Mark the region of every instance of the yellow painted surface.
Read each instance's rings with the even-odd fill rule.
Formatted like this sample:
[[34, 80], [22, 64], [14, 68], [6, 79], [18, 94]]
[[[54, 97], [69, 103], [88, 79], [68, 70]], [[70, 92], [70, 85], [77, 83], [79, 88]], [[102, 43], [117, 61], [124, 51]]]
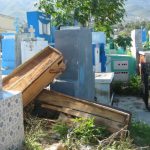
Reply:
[[15, 32], [15, 25], [14, 24], [15, 18], [0, 14], [0, 32]]

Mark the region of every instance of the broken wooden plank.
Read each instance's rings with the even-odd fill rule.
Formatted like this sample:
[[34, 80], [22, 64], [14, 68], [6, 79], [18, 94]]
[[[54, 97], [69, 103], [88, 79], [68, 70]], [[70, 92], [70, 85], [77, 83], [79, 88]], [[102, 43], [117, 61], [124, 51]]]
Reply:
[[108, 106], [98, 104], [75, 98], [64, 94], [53, 91], [43, 90], [36, 99], [37, 99], [41, 102], [42, 106], [41, 104], [42, 107], [54, 110], [68, 114], [79, 117], [94, 117], [96, 121], [96, 122], [100, 122], [103, 125], [107, 126], [111, 132], [113, 132], [117, 131], [125, 126], [128, 126], [131, 117], [130, 113], [125, 112], [117, 109], [112, 108]]
[[63, 108], [56, 106], [54, 106], [46, 104], [42, 104], [41, 107], [44, 108], [45, 108], [61, 112], [72, 115], [73, 116], [87, 118], [94, 118], [96, 124], [102, 124], [107, 127], [108, 130], [112, 132], [115, 132], [124, 127], [124, 125], [118, 122], [113, 121], [108, 119], [97, 116], [94, 116], [94, 115], [83, 112], [77, 110], [73, 110], [68, 108], [61, 107]]
[[63, 62], [63, 57], [61, 53], [57, 50], [53, 48], [48, 46], [40, 52], [23, 64], [17, 68], [9, 75], [3, 79], [3, 89], [6, 90], [19, 91], [22, 93], [23, 99], [23, 105], [25, 106], [33, 100], [43, 89], [46, 86], [53, 81], [55, 77], [56, 77], [64, 70], [65, 66]]
[[109, 106], [102, 105], [83, 100], [69, 96], [68, 96], [64, 94], [53, 91], [43, 90], [37, 98], [38, 99], [43, 103], [59, 106], [60, 106], [77, 110], [82, 110], [83, 112], [90, 113], [94, 115], [102, 116], [108, 119], [117, 121], [118, 122], [125, 122], [130, 120], [130, 115], [127, 113], [123, 111], [109, 107]]

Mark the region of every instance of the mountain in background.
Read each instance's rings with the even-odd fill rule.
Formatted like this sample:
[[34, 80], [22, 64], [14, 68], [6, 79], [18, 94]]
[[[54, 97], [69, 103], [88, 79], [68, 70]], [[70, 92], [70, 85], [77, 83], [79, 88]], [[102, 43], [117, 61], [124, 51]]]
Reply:
[[[21, 20], [26, 20], [26, 12], [29, 11], [36, 10], [36, 8], [34, 6], [35, 2], [39, 1], [37, 0], [4, 0], [0, 0], [0, 14], [3, 14], [15, 17], [17, 17]], [[147, 20], [150, 20], [150, 0], [127, 0], [125, 5], [127, 17], [124, 19], [127, 21]]]
[[36, 10], [36, 7], [35, 9], [34, 4], [38, 1], [36, 0], [0, 0], [0, 14], [2, 14], [10, 16], [17, 18], [19, 18], [19, 20], [26, 20], [26, 12], [29, 11]]
[[150, 0], [127, 0], [125, 7], [127, 16], [126, 20], [129, 21], [139, 21], [150, 20]]

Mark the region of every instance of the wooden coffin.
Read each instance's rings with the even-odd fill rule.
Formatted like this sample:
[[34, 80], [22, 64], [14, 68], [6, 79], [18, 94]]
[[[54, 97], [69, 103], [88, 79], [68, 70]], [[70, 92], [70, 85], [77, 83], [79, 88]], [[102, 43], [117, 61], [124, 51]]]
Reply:
[[3, 79], [3, 88], [4, 90], [21, 91], [23, 98], [23, 105], [25, 106], [33, 100], [43, 89], [46, 86], [50, 83], [64, 70], [65, 66], [63, 62], [63, 57], [61, 53], [57, 50], [52, 47], [50, 47], [48, 46], [33, 57], [17, 68], [9, 75]]
[[94, 103], [87, 101], [79, 99], [56, 92], [55, 91], [43, 90], [36, 99], [40, 101], [41, 105], [41, 107], [49, 109], [54, 110], [68, 114], [73, 116], [80, 117], [94, 117], [97, 124], [101, 124], [106, 126], [110, 132], [115, 132], [125, 127], [125, 126], [128, 127], [131, 118], [131, 114], [127, 112], [117, 109], [105, 105]]

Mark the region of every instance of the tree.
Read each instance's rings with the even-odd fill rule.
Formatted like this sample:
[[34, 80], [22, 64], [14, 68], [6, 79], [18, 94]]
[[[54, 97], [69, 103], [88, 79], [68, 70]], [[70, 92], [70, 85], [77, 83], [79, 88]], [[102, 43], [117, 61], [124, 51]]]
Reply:
[[132, 40], [130, 36], [124, 35], [120, 35], [113, 41], [118, 45], [116, 46], [122, 47], [125, 51], [128, 45], [129, 48], [130, 47], [132, 46], [131, 42]]
[[122, 21], [125, 11], [124, 6], [124, 2], [127, 0], [40, 0], [38, 5], [40, 10], [42, 10], [47, 13], [51, 15], [56, 26], [64, 25], [69, 24], [69, 25], [73, 25], [75, 20], [81, 24], [83, 26], [89, 27], [93, 27], [97, 31], [104, 31], [109, 33], [112, 31], [111, 26], [118, 23]]

